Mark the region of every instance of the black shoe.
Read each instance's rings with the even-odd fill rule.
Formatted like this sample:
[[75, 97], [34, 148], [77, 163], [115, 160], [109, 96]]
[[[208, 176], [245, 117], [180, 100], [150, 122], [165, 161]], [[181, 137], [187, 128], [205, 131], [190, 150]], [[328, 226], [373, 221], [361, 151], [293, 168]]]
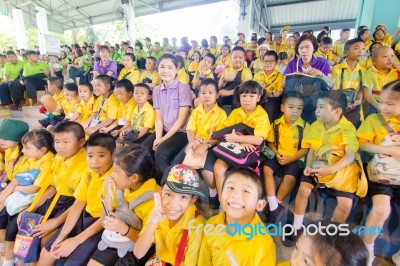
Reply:
[[285, 208], [280, 204], [278, 204], [278, 206], [275, 210], [271, 211], [269, 211], [268, 222], [268, 223], [273, 224], [277, 224], [279, 221], [283, 212]]
[[285, 235], [285, 239], [282, 239], [282, 244], [287, 247], [291, 247], [295, 246], [297, 241], [303, 232], [303, 230], [302, 228], [297, 230], [292, 234], [290, 235]]
[[218, 195], [214, 197], [209, 196], [209, 205], [212, 210], [218, 210], [220, 207], [220, 203], [218, 197]]

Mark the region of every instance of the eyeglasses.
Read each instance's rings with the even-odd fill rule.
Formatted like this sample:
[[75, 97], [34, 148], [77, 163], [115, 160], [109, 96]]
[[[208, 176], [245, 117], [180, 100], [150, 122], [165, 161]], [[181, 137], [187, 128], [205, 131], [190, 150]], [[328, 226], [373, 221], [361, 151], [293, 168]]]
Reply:
[[277, 61], [273, 60], [264, 60], [263, 63], [265, 64], [274, 63]]

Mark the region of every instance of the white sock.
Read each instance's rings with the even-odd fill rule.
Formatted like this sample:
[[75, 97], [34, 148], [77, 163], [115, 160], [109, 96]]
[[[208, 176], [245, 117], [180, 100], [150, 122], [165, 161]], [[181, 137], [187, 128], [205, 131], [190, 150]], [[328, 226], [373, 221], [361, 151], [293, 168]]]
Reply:
[[301, 229], [302, 225], [303, 225], [304, 215], [299, 215], [295, 213], [294, 214], [294, 221], [293, 225], [294, 229], [298, 230]]
[[374, 244], [371, 244], [365, 243], [365, 245], [369, 253], [370, 258], [371, 260], [374, 256]]
[[209, 193], [210, 197], [216, 197], [217, 195], [217, 189], [216, 188], [214, 189], [210, 189], [209, 187]]
[[280, 205], [282, 202], [282, 201], [277, 199], [277, 201]]
[[4, 260], [2, 266], [14, 266], [14, 260]]
[[5, 251], [6, 250], [6, 246], [4, 242], [0, 243], [0, 249], [1, 251]]
[[269, 205], [270, 211], [273, 211], [278, 208], [278, 202], [276, 196], [267, 196], [267, 198]]

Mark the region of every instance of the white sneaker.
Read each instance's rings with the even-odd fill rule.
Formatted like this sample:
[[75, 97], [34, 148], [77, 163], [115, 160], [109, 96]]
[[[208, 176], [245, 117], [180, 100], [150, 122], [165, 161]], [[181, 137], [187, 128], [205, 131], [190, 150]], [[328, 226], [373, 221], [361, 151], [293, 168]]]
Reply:
[[399, 251], [392, 255], [392, 259], [394, 263], [396, 266], [400, 266], [400, 249]]

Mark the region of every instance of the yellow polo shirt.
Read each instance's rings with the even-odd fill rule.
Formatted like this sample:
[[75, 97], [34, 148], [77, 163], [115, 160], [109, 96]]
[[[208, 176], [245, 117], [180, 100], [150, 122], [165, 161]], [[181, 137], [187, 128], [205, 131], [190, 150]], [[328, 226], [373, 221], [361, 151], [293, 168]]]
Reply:
[[123, 79], [127, 79], [133, 83], [134, 85], [138, 83], [141, 75], [140, 71], [134, 67], [130, 68], [128, 68], [124, 67], [121, 71], [118, 77], [118, 81], [122, 80]]
[[69, 159], [66, 159], [60, 155], [56, 155], [51, 168], [53, 179], [50, 185], [54, 186], [60, 195], [72, 197], [82, 177], [82, 173], [83, 173], [87, 166], [86, 157], [86, 152], [82, 149]]
[[[332, 67], [333, 88], [337, 90], [341, 89], [340, 88], [340, 85], [342, 85], [342, 89], [346, 89], [351, 88], [355, 89], [358, 91], [360, 88], [360, 81], [364, 80], [365, 72], [360, 63], [357, 63], [354, 69], [350, 70], [346, 61], [345, 59], [343, 62]], [[341, 79], [342, 73], [342, 69], [343, 71], [343, 80]], [[359, 71], [361, 71], [361, 77], [359, 72]]]
[[332, 48], [332, 52], [337, 56], [341, 57], [342, 59], [344, 56], [344, 46], [346, 41], [342, 42], [339, 38], [339, 40], [337, 40], [334, 44]]
[[119, 101], [115, 95], [114, 93], [111, 93], [107, 99], [106, 98], [103, 104], [103, 108], [101, 108], [102, 103], [104, 98], [103, 96], [99, 96], [97, 100], [99, 104], [97, 107], [95, 103], [95, 106], [99, 109], [95, 109], [96, 113], [101, 111], [99, 118], [100, 123], [101, 122], [107, 119], [111, 119], [116, 120], [118, 116], [118, 111]]
[[[381, 143], [388, 133], [386, 129], [382, 124], [382, 122], [379, 118], [378, 114], [375, 113], [368, 116], [362, 123], [360, 127], [357, 131], [357, 137], [360, 139], [366, 140], [371, 143], [377, 145]], [[393, 128], [395, 132], [400, 132], [400, 120], [394, 117], [389, 119], [385, 119], [389, 125]]]
[[51, 166], [55, 155], [51, 152], [49, 151], [39, 159], [32, 158], [28, 158], [24, 156], [20, 159], [21, 161], [23, 171], [34, 170], [41, 170], [34, 183], [35, 186], [42, 187], [46, 186], [51, 182], [52, 176], [50, 175], [51, 171]]
[[23, 163], [25, 156], [21, 154], [20, 158], [18, 159], [19, 156], [21, 152], [21, 150], [19, 146], [18, 146], [13, 149], [9, 148], [5, 149], [4, 158], [4, 170], [6, 173], [6, 178], [4, 182], [8, 180], [12, 181], [14, 179], [14, 175], [15, 173], [19, 173], [30, 169], [26, 169], [26, 168]]
[[178, 71], [177, 75], [177, 79], [181, 82], [185, 84], [189, 84], [189, 77], [187, 72], [182, 68]]
[[146, 102], [143, 106], [141, 110], [139, 112], [139, 106], [135, 106], [127, 116], [127, 121], [131, 122], [131, 127], [135, 129], [136, 130], [140, 130], [140, 128], [144, 128], [144, 127], [149, 129], [148, 133], [152, 133], [156, 130], [154, 128], [156, 115], [152, 105], [148, 102]]
[[86, 104], [83, 99], [82, 101], [81, 99], [81, 105], [83, 106], [83, 110], [82, 115], [81, 122], [83, 122], [90, 118], [90, 117], [93, 113], [95, 101], [95, 97], [92, 95], [88, 102]]
[[[275, 244], [271, 236], [267, 234], [263, 235], [259, 234], [254, 234], [252, 238], [248, 240], [248, 236], [236, 234], [232, 236], [225, 232], [221, 235], [216, 232], [216, 227], [221, 224], [226, 225], [225, 216], [226, 216], [225, 212], [220, 212], [219, 214], [210, 218], [206, 224], [214, 225], [213, 226], [210, 233], [203, 236], [203, 240], [201, 245], [198, 265], [208, 265], [231, 266], [231, 263], [227, 257], [226, 253], [229, 249], [239, 266], [245, 266], [259, 265], [272, 266], [276, 266], [276, 255]], [[264, 225], [256, 213], [250, 223], [252, 227]]]
[[281, 73], [276, 69], [274, 69], [272, 73], [268, 76], [265, 72], [266, 71], [261, 71], [255, 74], [253, 80], [257, 82], [266, 90], [270, 92], [279, 92], [283, 91], [283, 83], [284, 77], [282, 73]]
[[223, 64], [227, 67], [225, 68], [229, 68], [231, 65], [231, 63], [230, 54], [229, 54], [224, 58], [222, 55], [217, 58], [215, 64], [213, 65], [218, 66]]
[[254, 136], [262, 136], [265, 140], [268, 136], [271, 129], [270, 123], [268, 115], [264, 109], [258, 104], [256, 108], [248, 117], [242, 107], [237, 108], [233, 110], [225, 122], [223, 127], [228, 127], [239, 123], [243, 123], [250, 127], [254, 129]]
[[129, 121], [129, 114], [131, 114], [133, 109], [136, 107], [136, 104], [133, 98], [130, 98], [128, 102], [126, 103], [124, 103], [120, 102], [118, 108], [118, 125], [125, 125], [126, 121]]
[[365, 71], [365, 78], [363, 78], [363, 86], [368, 87], [366, 88], [372, 89], [372, 93], [374, 97], [374, 98], [378, 99], [380, 95], [380, 93], [384, 85], [392, 81], [399, 79], [400, 74], [400, 70], [394, 68], [390, 69], [389, 73], [384, 73], [376, 69], [374, 65], [372, 67]]
[[315, 56], [323, 58], [327, 60], [327, 61], [331, 61], [335, 59], [336, 57], [336, 55], [331, 51], [329, 51], [326, 53], [321, 52], [320, 49], [316, 49], [318, 50], [314, 53]]
[[212, 133], [219, 130], [223, 128], [223, 125], [227, 118], [226, 112], [222, 109], [216, 104], [214, 106], [208, 113], [205, 112], [203, 104], [201, 104], [196, 108], [194, 109], [190, 117], [186, 130], [190, 130], [194, 132], [195, 136], [202, 138], [206, 141], [210, 140], [210, 137]]
[[241, 76], [241, 83], [242, 83], [248, 80], [252, 80], [252, 76], [253, 77], [250, 69], [244, 66], [236, 70], [231, 66], [229, 68], [225, 69], [221, 75], [221, 79], [226, 77], [224, 76], [226, 76], [228, 72], [232, 72], [237, 73], [240, 71], [242, 71]]
[[[206, 70], [206, 75], [204, 79], [208, 79], [209, 78], [214, 79], [214, 75], [212, 71], [211, 70], [210, 68], [207, 72]], [[199, 71], [201, 70], [197, 71], [196, 71], [193, 78], [192, 83], [192, 84], [196, 82], [197, 81], [200, 74], [200, 72]]]
[[105, 174], [101, 176], [97, 173], [96, 173], [87, 166], [83, 173], [79, 183], [73, 195], [76, 199], [86, 203], [85, 211], [95, 218], [99, 218], [103, 210], [103, 207], [100, 198], [102, 191], [104, 183], [105, 178], [111, 175], [114, 170], [112, 166]]
[[264, 69], [264, 64], [263, 59], [259, 58], [257, 58], [254, 62], [253, 69], [255, 74], [259, 73], [257, 72], [262, 72]]
[[[126, 201], [129, 202], [138, 197], [142, 194], [149, 191], [153, 191], [157, 192], [161, 189], [160, 188], [157, 184], [155, 179], [154, 178], [150, 178], [150, 179], [144, 182], [138, 189], [134, 191], [130, 191], [130, 189], [125, 189], [124, 192], [124, 196], [123, 196]], [[151, 212], [154, 208], [154, 200], [149, 200], [135, 207], [133, 211], [138, 217], [142, 222], [142, 229], [144, 229], [147, 225], [149, 221]], [[114, 202], [116, 205], [116, 200], [114, 196]]]
[[209, 47], [210, 53], [214, 55], [215, 56], [221, 53], [221, 47], [218, 45], [217, 45], [213, 47], [209, 46], [211, 47]]
[[64, 90], [63, 90], [57, 94], [55, 94], [54, 93], [53, 98], [57, 104], [58, 105], [61, 107], [61, 110], [59, 110], [52, 113], [55, 115], [59, 115], [63, 112], [64, 108], [65, 105], [67, 101], [64, 94]]
[[[189, 222], [194, 219], [196, 221], [191, 225], [195, 226], [206, 223], [204, 219], [201, 215], [195, 216], [196, 208], [192, 203], [181, 217], [178, 223], [171, 228], [170, 228], [168, 219], [163, 220], [156, 229], [155, 236], [156, 256], [163, 261], [167, 263], [174, 264], [180, 241], [182, 236], [183, 230], [188, 230]], [[184, 254], [182, 265], [189, 266], [202, 265], [204, 264], [198, 264], [199, 251], [201, 244], [203, 233], [202, 235], [203, 230], [199, 230], [199, 234], [191, 233], [188, 237], [186, 248]]]
[[[282, 155], [289, 156], [296, 154], [301, 147], [298, 147], [299, 141], [299, 131], [298, 126], [303, 127], [303, 139], [308, 133], [309, 135], [310, 125], [307, 123], [300, 117], [291, 125], [286, 123], [284, 116], [283, 116], [275, 120], [274, 124], [278, 126], [279, 131], [279, 135], [278, 150]], [[274, 127], [272, 124], [272, 128], [267, 139], [268, 142], [275, 143]]]
[[154, 72], [150, 73], [146, 70], [142, 72], [140, 77], [139, 79], [139, 83], [143, 83], [144, 81], [144, 79], [148, 78], [153, 81], [151, 82], [158, 85], [161, 83], [159, 75], [160, 74], [156, 71], [152, 71]]
[[189, 64], [188, 71], [189, 73], [193, 73], [199, 70], [200, 66], [200, 62], [197, 62], [193, 61]]
[[75, 112], [76, 112], [82, 116], [83, 110], [83, 106], [81, 105], [81, 101], [77, 98], [75, 98], [75, 99], [71, 101], [65, 100], [65, 103], [63, 107], [64, 112], [66, 119], [70, 119], [74, 113]]

